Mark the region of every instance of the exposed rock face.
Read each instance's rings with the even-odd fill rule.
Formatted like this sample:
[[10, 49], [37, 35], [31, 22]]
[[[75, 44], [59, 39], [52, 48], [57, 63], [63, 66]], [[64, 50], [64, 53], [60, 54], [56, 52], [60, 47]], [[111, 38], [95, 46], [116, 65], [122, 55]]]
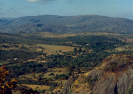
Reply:
[[[133, 88], [133, 58], [132, 56], [124, 55], [120, 54], [122, 55], [112, 55], [104, 60], [103, 59], [103, 64], [99, 67], [97, 67], [91, 71], [83, 75], [79, 76], [75, 82], [75, 84], [73, 79], [72, 82], [69, 78], [69, 81], [66, 83], [65, 84], [66, 86], [64, 90], [66, 91], [70, 91], [70, 88], [73, 92], [70, 94], [77, 94], [78, 91], [78, 94], [82, 93], [83, 94], [91, 94], [89, 93], [98, 94], [133, 94], [133, 93], [127, 93], [127, 90], [131, 88]], [[63, 94], [68, 94], [68, 92], [64, 92]], [[77, 80], [78, 84], [76, 84], [76, 82]], [[132, 90], [129, 92], [133, 92], [133, 90]], [[73, 85], [71, 84], [74, 83]], [[76, 85], [76, 89], [75, 87]]]
[[123, 93], [128, 89], [132, 87], [133, 87], [133, 69], [128, 69], [126, 73], [120, 75], [118, 79], [117, 86], [117, 91], [122, 94]]
[[[133, 59], [132, 57], [127, 55], [122, 55], [122, 54], [120, 55], [113, 55], [104, 60], [103, 65], [95, 70], [97, 70], [98, 71], [102, 73], [100, 74], [96, 74], [98, 75], [98, 79], [95, 83], [94, 88], [92, 90], [93, 94], [125, 94], [127, 90], [133, 86]], [[89, 73], [88, 76], [90, 75]]]
[[64, 84], [64, 88], [62, 90], [62, 94], [69, 94], [71, 87], [74, 82], [79, 76], [80, 75], [72, 75]]
[[112, 74], [110, 74], [105, 77], [105, 75], [99, 75], [98, 80], [96, 81], [94, 86], [92, 90], [93, 94], [123, 94], [127, 92], [125, 91], [133, 86], [133, 69], [128, 69], [125, 73], [117, 74], [118, 75]]

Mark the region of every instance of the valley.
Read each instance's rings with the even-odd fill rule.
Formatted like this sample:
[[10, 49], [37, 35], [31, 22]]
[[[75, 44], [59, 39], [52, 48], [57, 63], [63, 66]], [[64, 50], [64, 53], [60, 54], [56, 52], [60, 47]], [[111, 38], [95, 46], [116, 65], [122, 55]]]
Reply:
[[[116, 78], [121, 85], [121, 81], [115, 76], [119, 73], [122, 75], [118, 77], [122, 80], [121, 76], [125, 73], [124, 75], [131, 74], [133, 63], [133, 37], [132, 20], [113, 18], [101, 16], [83, 16], [71, 17], [51, 16], [45, 15], [46, 19], [42, 20], [45, 16], [35, 17], [22, 17], [14, 19], [1, 19], [0, 34], [0, 67], [5, 66], [9, 69], [9, 74], [6, 81], [10, 80], [14, 78], [18, 80], [17, 84], [16, 82], [17, 88], [13, 90], [13, 94], [17, 94], [25, 90], [30, 90], [37, 92], [40, 94], [91, 94], [98, 92], [103, 92], [98, 94], [108, 94], [102, 91], [110, 91], [117, 87], [117, 92], [119, 87], [116, 86], [109, 81], [108, 78], [114, 81], [116, 85], [117, 83], [114, 78]], [[113, 89], [107, 90], [104, 80], [112, 84]], [[128, 86], [128, 88], [124, 88], [125, 91], [129, 89], [133, 90], [131, 86]], [[99, 88], [101, 83], [104, 89]], [[119, 27], [125, 28], [118, 31]], [[114, 91], [112, 94], [118, 94]], [[124, 27], [126, 23], [127, 28]], [[131, 94], [130, 92], [125, 94]], [[55, 23], [54, 25], [50, 23]], [[97, 20], [96, 22], [93, 20]], [[115, 24], [113, 25], [109, 24]]]
[[[34, 37], [30, 34], [19, 34], [19, 38], [17, 34], [7, 34], [1, 33], [2, 38], [0, 48], [1, 46], [1, 51], [2, 55], [1, 60], [1, 65], [2, 65], [6, 64], [11, 72], [9, 77], [17, 78], [19, 81], [18, 86], [30, 88], [39, 92], [61, 92], [63, 84], [72, 74], [76, 74], [80, 75], [85, 73], [100, 65], [103, 59], [110, 55], [115, 53], [119, 53], [132, 54], [133, 50], [133, 45], [130, 41], [130, 43], [126, 42], [122, 42], [122, 39], [127, 39], [125, 38], [127, 37], [123, 38], [124, 34], [106, 33], [85, 33], [87, 34], [82, 33], [73, 35], [69, 34], [69, 36], [64, 34], [58, 34], [60, 35], [54, 34], [50, 33], [50, 35], [47, 31], [47, 34], [51, 36], [47, 37], [45, 37], [37, 38], [41, 36], [36, 35], [33, 33]], [[103, 45], [103, 41], [107, 41], [107, 43]], [[19, 90], [13, 92], [20, 92], [20, 88]], [[53, 44], [53, 38], [55, 42]], [[72, 68], [71, 70], [68, 68]], [[118, 39], [115, 38], [117, 37]], [[96, 47], [99, 46], [98, 48]]]

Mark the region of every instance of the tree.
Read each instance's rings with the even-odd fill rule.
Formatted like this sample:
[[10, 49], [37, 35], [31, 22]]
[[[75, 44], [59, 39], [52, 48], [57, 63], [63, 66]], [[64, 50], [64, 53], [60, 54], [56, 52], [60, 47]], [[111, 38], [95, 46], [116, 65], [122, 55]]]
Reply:
[[9, 74], [9, 72], [5, 66], [4, 64], [1, 68], [0, 66], [0, 94], [12, 94], [12, 89], [16, 87], [16, 86], [15, 82], [18, 81], [14, 79], [9, 82], [8, 80], [8, 82], [4, 82], [6, 78]]
[[59, 53], [62, 53], [62, 50], [59, 50]]
[[42, 67], [44, 71], [47, 71], [48, 67], [48, 64], [46, 63], [44, 63], [43, 67]]
[[75, 52], [77, 52], [77, 48], [75, 46], [74, 51]]
[[82, 48], [80, 46], [78, 52], [81, 52], [82, 50]]
[[46, 53], [43, 53], [43, 56], [46, 57]]
[[75, 68], [78, 73], [82, 72], [81, 71], [79, 67], [78, 66]]
[[72, 74], [73, 72], [74, 74], [74, 68], [76, 68], [72, 65], [69, 65], [68, 68], [68, 72]]

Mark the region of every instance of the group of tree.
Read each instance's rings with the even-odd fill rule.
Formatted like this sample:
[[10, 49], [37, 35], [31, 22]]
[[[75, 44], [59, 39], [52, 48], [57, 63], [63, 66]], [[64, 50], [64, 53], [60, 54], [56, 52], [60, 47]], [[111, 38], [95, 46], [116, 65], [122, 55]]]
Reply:
[[[12, 94], [12, 90], [15, 89], [16, 89], [17, 86], [16, 83], [17, 82], [19, 81], [15, 79], [9, 80], [12, 78], [8, 77], [10, 73], [8, 69], [7, 70], [7, 66], [6, 68], [4, 64], [3, 66], [0, 67], [0, 94]], [[25, 88], [26, 89], [22, 90], [21, 94], [37, 94], [37, 91], [33, 91], [32, 89], [28, 90]]]
[[[16, 58], [20, 60], [26, 60], [35, 58], [43, 53], [39, 52], [30, 52], [22, 50], [0, 50], [1, 56], [0, 55], [0, 60], [4, 61], [8, 60], [12, 60], [12, 64], [14, 62], [16, 62], [12, 59]], [[11, 61], [10, 62], [11, 64]]]
[[[81, 45], [81, 47], [92, 49], [94, 50], [92, 51], [98, 52], [103, 51], [108, 49], [112, 49], [118, 46], [121, 46], [126, 44], [127, 43], [123, 42], [120, 40], [112, 38], [110, 38], [102, 36], [91, 36], [87, 35], [85, 36], [81, 36], [67, 37], [66, 40], [71, 41], [76, 44]], [[76, 49], [75, 50], [76, 52]]]

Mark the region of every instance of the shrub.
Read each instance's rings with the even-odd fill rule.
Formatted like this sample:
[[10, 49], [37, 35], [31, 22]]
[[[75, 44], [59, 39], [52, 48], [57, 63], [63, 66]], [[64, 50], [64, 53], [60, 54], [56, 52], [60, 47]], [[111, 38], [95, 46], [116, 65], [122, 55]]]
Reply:
[[52, 83], [50, 86], [50, 91], [52, 91], [57, 85], [57, 83]]
[[15, 83], [17, 80], [14, 79], [10, 81], [6, 82], [5, 81], [6, 78], [9, 74], [9, 72], [5, 66], [5, 65], [1, 67], [0, 68], [0, 94], [12, 94], [12, 89], [15, 88], [16, 88], [16, 84]]
[[126, 89], [126, 94], [133, 94], [133, 87], [129, 88], [127, 91]]
[[46, 90], [44, 89], [39, 92], [44, 93], [45, 93]]
[[90, 87], [91, 90], [93, 88], [95, 83], [98, 79], [98, 75], [97, 75], [93, 78], [90, 77], [92, 76], [88, 77], [87, 81]]
[[71, 94], [73, 90], [72, 90], [68, 93]]
[[66, 78], [67, 80], [67, 75], [63, 74], [62, 74], [58, 76], [58, 79], [62, 77]]
[[49, 75], [53, 76], [55, 74], [53, 73], [49, 74]]
[[37, 91], [33, 91], [32, 89], [28, 90], [23, 90], [21, 94], [37, 94]]
[[118, 70], [118, 66], [116, 65], [119, 65], [115, 62], [114, 62], [112, 63], [111, 63], [104, 68], [104, 71], [109, 71], [114, 72]]

